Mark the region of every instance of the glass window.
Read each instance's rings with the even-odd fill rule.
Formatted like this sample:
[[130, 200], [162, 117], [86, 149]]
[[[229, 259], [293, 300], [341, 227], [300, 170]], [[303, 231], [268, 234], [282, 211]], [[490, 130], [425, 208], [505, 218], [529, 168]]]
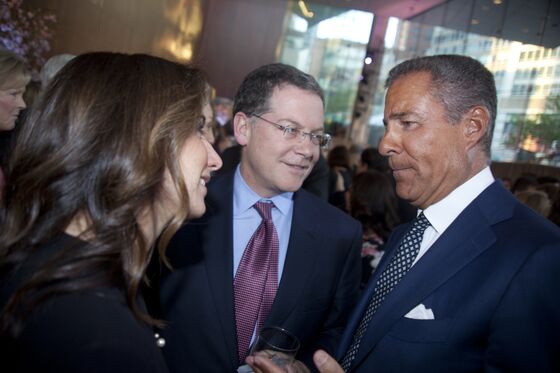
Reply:
[[369, 77], [361, 75], [374, 16], [368, 12], [341, 9], [308, 2], [312, 16], [304, 14], [300, 8], [297, 1], [290, 1], [287, 14], [287, 24], [280, 45], [279, 61], [290, 64], [312, 75], [316, 78], [324, 91], [325, 97], [325, 119], [327, 123], [339, 123], [347, 126], [351, 123], [353, 110], [360, 81], [366, 81]]

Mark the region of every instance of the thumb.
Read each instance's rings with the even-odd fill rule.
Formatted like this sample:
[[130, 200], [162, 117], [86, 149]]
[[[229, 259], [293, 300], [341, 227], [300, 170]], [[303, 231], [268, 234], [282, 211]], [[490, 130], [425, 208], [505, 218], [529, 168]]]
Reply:
[[315, 352], [313, 357], [314, 363], [318, 369], [320, 373], [344, 373], [342, 367], [338, 364], [336, 360], [323, 350], [319, 350]]

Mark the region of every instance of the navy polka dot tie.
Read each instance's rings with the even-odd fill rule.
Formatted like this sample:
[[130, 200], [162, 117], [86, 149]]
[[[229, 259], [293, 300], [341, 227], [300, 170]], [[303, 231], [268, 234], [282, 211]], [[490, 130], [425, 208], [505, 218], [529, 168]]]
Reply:
[[239, 361], [243, 364], [249, 350], [249, 346], [256, 324], [258, 333], [269, 313], [276, 294], [278, 282], [278, 261], [279, 239], [271, 217], [271, 210], [274, 203], [258, 202], [253, 206], [261, 214], [262, 220], [260, 224], [249, 241], [243, 255], [234, 279], [234, 299]]
[[368, 326], [380, 304], [382, 303], [388, 293], [396, 286], [411, 267], [419, 251], [425, 229], [431, 225], [422, 212], [415, 220], [409, 230], [405, 235], [396, 253], [376, 283], [372, 298], [356, 330], [352, 341], [341, 363], [342, 368], [347, 371], [350, 367], [359, 349], [362, 338]]

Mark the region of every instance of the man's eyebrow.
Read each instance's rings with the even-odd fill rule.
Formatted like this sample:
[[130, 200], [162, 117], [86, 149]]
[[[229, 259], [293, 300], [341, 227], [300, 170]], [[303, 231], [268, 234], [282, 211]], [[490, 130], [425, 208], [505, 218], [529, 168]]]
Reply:
[[408, 116], [412, 114], [413, 113], [407, 112], [399, 112], [397, 113], [392, 113], [389, 115], [389, 119], [401, 119]]
[[299, 122], [291, 119], [283, 118], [285, 119], [279, 119], [278, 122], [289, 124], [290, 124], [299, 128], [303, 127]]
[[389, 116], [389, 120], [400, 120], [419, 121], [426, 120], [426, 116], [422, 113], [420, 112], [410, 111], [406, 111], [408, 112], [403, 112], [391, 113]]
[[390, 114], [388, 119], [384, 118], [383, 119], [383, 123], [386, 128], [388, 124], [388, 120], [402, 119], [403, 118], [411, 114], [408, 112], [398, 112], [396, 113], [392, 113]]
[[[287, 118], [285, 119], [279, 119], [278, 122], [282, 123], [280, 124], [288, 122], [290, 124], [294, 126], [298, 129], [301, 129], [305, 127], [302, 125], [297, 121], [291, 119], [287, 119]], [[324, 127], [322, 127], [310, 131], [310, 133], [315, 133], [320, 131], [324, 131]]]

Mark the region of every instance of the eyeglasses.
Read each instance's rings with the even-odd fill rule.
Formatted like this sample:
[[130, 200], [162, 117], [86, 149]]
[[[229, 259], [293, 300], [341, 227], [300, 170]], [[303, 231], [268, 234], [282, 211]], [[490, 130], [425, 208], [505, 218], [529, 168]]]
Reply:
[[285, 126], [268, 120], [258, 115], [254, 114], [252, 115], [274, 126], [283, 132], [284, 139], [290, 140], [294, 139], [298, 137], [302, 139], [309, 137], [310, 141], [314, 144], [319, 146], [322, 148], [327, 148], [331, 141], [331, 136], [328, 134], [317, 134], [313, 133], [305, 132], [296, 128], [292, 127]]

